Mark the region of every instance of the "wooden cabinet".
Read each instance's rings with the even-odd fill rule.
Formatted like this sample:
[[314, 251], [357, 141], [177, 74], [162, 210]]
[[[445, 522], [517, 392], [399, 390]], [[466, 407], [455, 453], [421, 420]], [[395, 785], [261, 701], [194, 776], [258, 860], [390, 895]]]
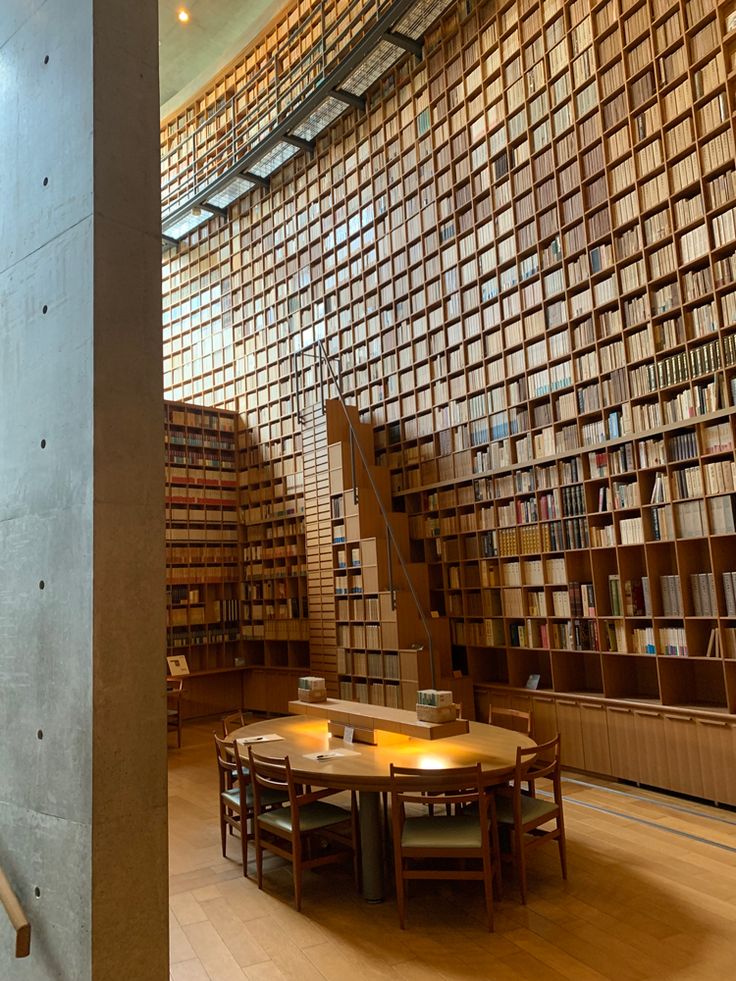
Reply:
[[635, 708], [633, 712], [636, 741], [636, 752], [639, 763], [638, 782], [655, 787], [671, 787], [668, 756], [662, 723], [662, 714], [655, 710]]
[[636, 781], [640, 780], [640, 765], [635, 728], [633, 711], [629, 708], [617, 706], [607, 706], [605, 711], [609, 738], [609, 744], [611, 763], [611, 774], [622, 779]]
[[736, 806], [736, 768], [734, 764], [736, 757], [736, 725], [732, 721], [698, 718], [695, 723], [699, 764], [702, 781], [703, 795], [708, 799]]
[[698, 725], [694, 717], [682, 714], [663, 713], [661, 726], [668, 766], [666, 787], [671, 790], [699, 797], [706, 797], [698, 737]]
[[293, 670], [265, 668], [246, 669], [244, 680], [243, 704], [246, 709], [273, 714], [288, 714], [288, 703], [296, 697], [299, 677], [302, 672], [298, 669]]
[[563, 766], [571, 767], [577, 769], [585, 769], [585, 760], [579, 702], [563, 698], [558, 698], [556, 702], [558, 727], [561, 737], [561, 757]]
[[537, 694], [531, 701], [531, 708], [533, 723], [533, 735], [536, 741], [544, 742], [554, 738], [559, 730], [557, 716], [557, 702], [552, 698]]
[[586, 771], [607, 775], [612, 774], [608, 727], [605, 706], [595, 702], [581, 702], [579, 706], [583, 745], [584, 767]]

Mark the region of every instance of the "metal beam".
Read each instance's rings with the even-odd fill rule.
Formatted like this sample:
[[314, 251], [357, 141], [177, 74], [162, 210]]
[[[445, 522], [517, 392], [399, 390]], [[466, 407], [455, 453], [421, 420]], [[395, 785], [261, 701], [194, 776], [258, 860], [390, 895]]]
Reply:
[[416, 40], [403, 34], [392, 31], [387, 31], [383, 34], [383, 38], [392, 44], [414, 55], [417, 59], [421, 61], [423, 56], [423, 44], [421, 40]]
[[202, 201], [200, 207], [206, 211], [214, 215], [217, 215], [223, 218], [227, 218], [228, 214], [227, 209], [210, 203], [206, 201]]
[[242, 157], [224, 172], [219, 178], [204, 186], [177, 209], [166, 216], [166, 222], [172, 224], [195, 205], [215, 194], [237, 174], [265, 187], [264, 179], [252, 173], [248, 169], [279, 143], [301, 123], [308, 118], [329, 97], [340, 98], [336, 93], [353, 72], [377, 46], [387, 33], [415, 4], [417, 0], [394, 0], [355, 46], [324, 79], [323, 84], [317, 87], [290, 113], [284, 121], [273, 129], [263, 141], [245, 152]]
[[165, 247], [171, 248], [178, 247], [180, 240], [172, 238], [172, 237], [162, 233], [162, 242]]
[[240, 173], [241, 176], [252, 182], [256, 185], [266, 188], [269, 186], [269, 179], [243, 169]]
[[283, 138], [283, 142], [291, 146], [309, 153], [314, 153], [316, 146], [316, 141], [312, 140], [307, 140], [293, 134], [286, 134]]
[[357, 95], [351, 92], [341, 89], [332, 89], [329, 94], [339, 101], [351, 107], [356, 108], [362, 112], [366, 112], [366, 100], [364, 96]]

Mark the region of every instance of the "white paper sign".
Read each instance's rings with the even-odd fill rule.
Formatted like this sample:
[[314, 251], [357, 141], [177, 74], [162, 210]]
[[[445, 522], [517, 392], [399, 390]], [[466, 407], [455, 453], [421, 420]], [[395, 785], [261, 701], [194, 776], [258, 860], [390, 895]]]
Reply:
[[344, 728], [343, 739], [346, 744], [352, 744], [354, 737], [354, 727], [351, 725], [345, 725]]

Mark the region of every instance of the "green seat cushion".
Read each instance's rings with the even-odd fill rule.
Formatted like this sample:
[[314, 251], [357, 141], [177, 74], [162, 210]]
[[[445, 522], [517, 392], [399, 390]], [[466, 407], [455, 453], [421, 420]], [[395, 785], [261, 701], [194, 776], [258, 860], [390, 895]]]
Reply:
[[238, 809], [240, 808], [240, 790], [237, 788], [223, 792], [221, 795], [222, 801], [231, 807]]
[[[288, 802], [288, 792], [284, 792], [272, 789], [262, 788], [260, 796], [261, 804], [269, 807]], [[254, 795], [252, 785], [249, 783], [246, 787], [246, 802], [249, 808], [254, 806]]]
[[[261, 800], [264, 805], [271, 806], [277, 805], [288, 801], [288, 795], [278, 791], [265, 789], [261, 794]], [[240, 788], [234, 788], [228, 791], [222, 793], [222, 798], [228, 805], [240, 808]], [[248, 808], [253, 808], [254, 800], [252, 787], [249, 783], [246, 787], [246, 804]]]
[[[539, 798], [522, 795], [521, 800], [522, 821], [525, 823], [532, 820], [538, 820], [546, 816], [550, 821], [557, 811], [557, 805], [553, 802], [547, 801]], [[498, 797], [496, 804], [497, 821], [503, 824], [514, 825], [513, 803], [511, 799], [506, 797]]]
[[[313, 831], [339, 824], [350, 819], [350, 813], [342, 808], [332, 804], [321, 801], [316, 801], [300, 809], [299, 814], [300, 831], [304, 832]], [[285, 807], [277, 810], [265, 812], [258, 816], [258, 823], [266, 829], [271, 828], [287, 833], [291, 833], [292, 829], [291, 807]]]
[[435, 848], [440, 849], [481, 848], [481, 827], [477, 816], [463, 815], [447, 816], [442, 815], [413, 818], [407, 818], [402, 829], [402, 847], [411, 848]]

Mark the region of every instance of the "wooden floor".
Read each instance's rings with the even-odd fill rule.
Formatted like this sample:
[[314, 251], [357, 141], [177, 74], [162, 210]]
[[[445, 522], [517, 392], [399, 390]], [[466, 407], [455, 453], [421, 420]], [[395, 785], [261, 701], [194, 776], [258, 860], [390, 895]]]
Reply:
[[170, 885], [172, 981], [380, 981], [464, 981], [468, 979], [551, 981], [641, 981], [645, 979], [718, 981], [736, 977], [736, 813], [572, 774], [564, 781], [570, 881], [562, 882], [554, 845], [531, 856], [529, 906], [520, 906], [513, 881], [506, 883], [504, 900], [496, 907], [496, 934], [485, 932], [482, 894], [478, 883], [416, 883], [409, 898], [407, 931], [399, 931], [394, 898], [371, 907], [355, 894], [349, 872], [336, 867], [305, 874], [303, 915], [293, 911], [290, 869], [276, 860], [267, 867], [264, 892], [241, 874], [239, 841], [232, 839], [232, 859], [221, 858], [217, 812], [216, 771], [210, 724], [186, 728], [182, 750], [170, 750]]

